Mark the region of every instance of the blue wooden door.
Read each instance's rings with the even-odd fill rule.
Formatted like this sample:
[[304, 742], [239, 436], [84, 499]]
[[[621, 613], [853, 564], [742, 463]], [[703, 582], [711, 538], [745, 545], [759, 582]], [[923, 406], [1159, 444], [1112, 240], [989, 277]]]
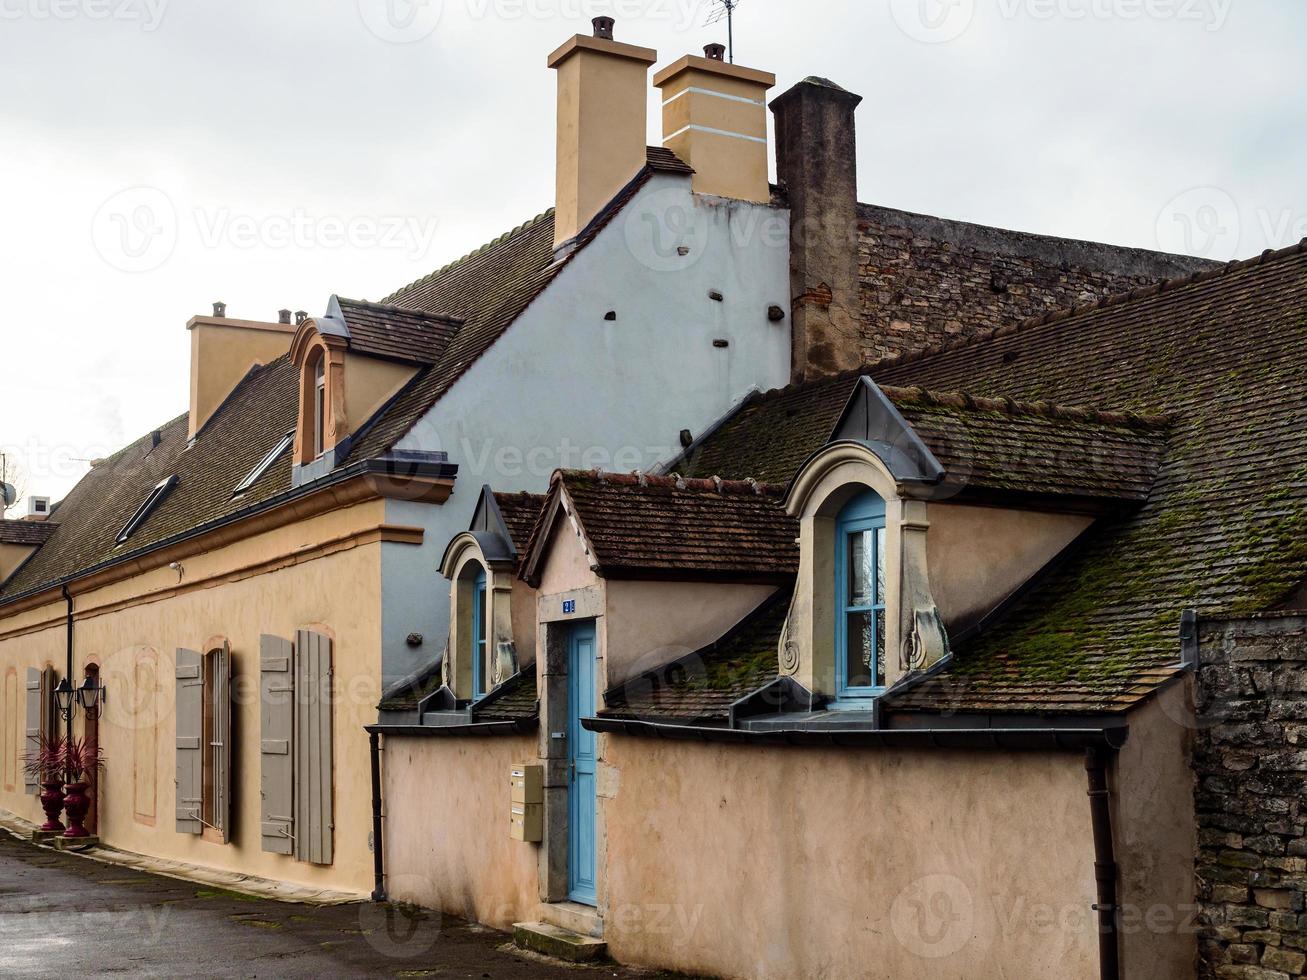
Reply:
[[569, 897], [577, 903], [596, 905], [595, 871], [596, 773], [595, 734], [582, 727], [579, 720], [595, 715], [595, 658], [596, 634], [593, 622], [575, 625], [570, 632], [568, 648], [569, 708], [568, 743], [569, 763]]

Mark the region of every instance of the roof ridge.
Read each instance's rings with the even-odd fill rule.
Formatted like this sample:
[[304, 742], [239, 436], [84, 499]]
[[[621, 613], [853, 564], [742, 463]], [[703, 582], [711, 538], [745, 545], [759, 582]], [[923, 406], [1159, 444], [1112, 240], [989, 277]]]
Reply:
[[1007, 398], [980, 397], [963, 391], [942, 392], [918, 386], [903, 387], [887, 385], [877, 385], [883, 393], [895, 403], [906, 402], [949, 408], [962, 408], [1011, 415], [1031, 416], [1063, 421], [1095, 422], [1116, 427], [1154, 430], [1163, 428], [1171, 422], [1171, 417], [1164, 413], [1144, 414], [1131, 411], [1111, 411], [1082, 406], [1064, 405], [1047, 401], [1030, 402]]
[[382, 305], [391, 305], [386, 302], [392, 298], [431, 281], [459, 265], [486, 253], [492, 249], [536, 226], [554, 215], [555, 209], [549, 208], [483, 245], [435, 270], [393, 291], [382, 301]]
[[703, 478], [686, 478], [676, 474], [660, 476], [637, 472], [628, 474], [608, 473], [602, 470], [557, 470], [554, 475], [553, 482], [589, 483], [596, 486], [641, 487], [695, 493], [711, 493], [723, 496], [780, 496], [786, 491], [784, 487], [761, 483], [751, 480], [724, 480], [719, 477]]
[[1072, 319], [1089, 313], [1124, 305], [1190, 286], [1229, 276], [1257, 266], [1269, 264], [1307, 252], [1307, 237], [1299, 242], [1278, 250], [1267, 249], [1258, 255], [1244, 260], [1234, 260], [1214, 269], [1204, 270], [1173, 278], [1125, 292], [1113, 294], [1091, 302], [1060, 309], [1015, 323], [987, 329], [974, 335], [942, 343], [932, 344], [918, 351], [895, 354], [867, 364], [854, 373], [860, 374], [879, 369], [916, 363], [943, 354], [987, 343], [995, 339], [1012, 335], [1034, 328]]
[[461, 318], [450, 314], [432, 313], [409, 307], [405, 307], [390, 303], [353, 299], [337, 295], [338, 302], [391, 312], [460, 324], [466, 322]]

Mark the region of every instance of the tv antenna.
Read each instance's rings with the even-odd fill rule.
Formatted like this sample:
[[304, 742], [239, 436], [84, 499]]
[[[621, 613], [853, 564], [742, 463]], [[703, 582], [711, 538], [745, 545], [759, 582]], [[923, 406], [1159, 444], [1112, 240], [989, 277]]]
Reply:
[[744, 0], [711, 0], [716, 9], [711, 13], [707, 22], [707, 26], [712, 26], [720, 23], [725, 20], [728, 26], [728, 47], [730, 64], [735, 62], [734, 53], [733, 19], [735, 11]]

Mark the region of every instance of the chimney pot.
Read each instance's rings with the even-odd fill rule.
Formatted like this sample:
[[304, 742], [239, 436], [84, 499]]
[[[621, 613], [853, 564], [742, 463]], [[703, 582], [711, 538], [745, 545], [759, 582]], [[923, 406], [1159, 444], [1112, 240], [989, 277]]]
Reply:
[[223, 302], [215, 302], [213, 305], [213, 316], [216, 318], [226, 318], [227, 305]]
[[614, 40], [615, 19], [605, 16], [601, 16], [593, 19], [594, 37], [607, 40]]
[[706, 57], [712, 60], [719, 61], [725, 61], [727, 50], [725, 45], [718, 43], [713, 43], [705, 46], [704, 50]]
[[295, 324], [298, 326], [303, 324], [309, 317], [308, 312], [300, 310], [295, 313]]
[[290, 324], [292, 321], [292, 312], [288, 309], [283, 309], [279, 311], [279, 322], [282, 324]]

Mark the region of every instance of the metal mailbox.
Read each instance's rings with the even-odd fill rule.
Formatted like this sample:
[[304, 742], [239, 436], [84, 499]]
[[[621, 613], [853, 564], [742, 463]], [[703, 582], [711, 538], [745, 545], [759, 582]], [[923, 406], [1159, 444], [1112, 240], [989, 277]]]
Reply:
[[511, 787], [511, 801], [515, 804], [543, 804], [543, 766], [523, 764], [511, 767], [510, 783]]
[[543, 839], [543, 804], [530, 804], [513, 802], [511, 806], [510, 835], [513, 840], [532, 843], [540, 843]]

